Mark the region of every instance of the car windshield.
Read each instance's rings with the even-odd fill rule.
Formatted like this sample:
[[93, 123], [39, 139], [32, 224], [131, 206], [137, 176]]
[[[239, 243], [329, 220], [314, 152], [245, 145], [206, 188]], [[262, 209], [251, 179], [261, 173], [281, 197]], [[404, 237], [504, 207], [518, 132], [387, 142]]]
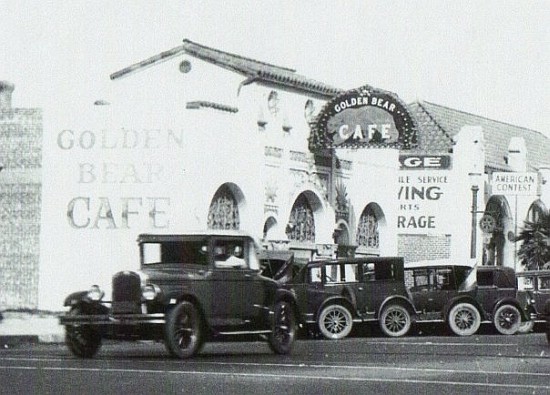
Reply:
[[148, 242], [141, 244], [143, 265], [161, 264], [176, 263], [206, 265], [208, 264], [208, 255], [207, 240], [197, 240], [193, 241], [158, 242]]

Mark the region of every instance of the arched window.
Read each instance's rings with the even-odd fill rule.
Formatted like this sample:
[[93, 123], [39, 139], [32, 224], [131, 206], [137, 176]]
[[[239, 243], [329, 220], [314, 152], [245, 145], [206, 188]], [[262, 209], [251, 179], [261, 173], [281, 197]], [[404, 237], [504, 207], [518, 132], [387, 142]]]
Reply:
[[357, 232], [356, 239], [357, 245], [373, 249], [379, 249], [379, 237], [378, 220], [373, 210], [370, 206], [367, 206], [360, 217]]
[[543, 202], [539, 200], [537, 200], [531, 204], [530, 208], [529, 208], [526, 220], [533, 223], [537, 222], [546, 215], [546, 208]]
[[238, 230], [240, 224], [239, 213], [237, 200], [231, 191], [227, 186], [222, 186], [216, 193], [210, 205], [208, 216], [208, 229], [217, 229]]
[[304, 194], [300, 194], [293, 205], [290, 216], [288, 225], [286, 230], [286, 234], [289, 240], [303, 242], [315, 242], [315, 222], [312, 208]]

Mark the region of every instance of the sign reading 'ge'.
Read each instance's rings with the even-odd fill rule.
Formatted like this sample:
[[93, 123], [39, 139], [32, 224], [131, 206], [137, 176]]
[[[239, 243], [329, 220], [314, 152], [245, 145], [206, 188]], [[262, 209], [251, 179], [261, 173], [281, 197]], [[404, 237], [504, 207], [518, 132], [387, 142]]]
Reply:
[[402, 170], [445, 170], [451, 168], [451, 159], [449, 155], [400, 155], [399, 158], [400, 166]]

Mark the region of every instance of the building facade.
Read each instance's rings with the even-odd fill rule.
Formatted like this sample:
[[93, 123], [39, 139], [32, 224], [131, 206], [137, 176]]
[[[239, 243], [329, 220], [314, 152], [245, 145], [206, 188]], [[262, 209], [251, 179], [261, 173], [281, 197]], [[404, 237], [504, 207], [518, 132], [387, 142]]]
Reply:
[[[291, 249], [302, 262], [320, 257], [360, 255], [403, 255], [407, 261], [444, 259], [516, 266], [514, 235], [525, 217], [540, 209], [546, 210], [550, 198], [544, 165], [550, 163], [549, 153], [543, 148], [549, 141], [542, 134], [425, 102], [402, 106], [414, 125], [406, 127], [391, 117], [391, 100], [402, 105], [397, 95], [366, 86], [347, 91], [299, 75], [295, 71], [184, 40], [183, 45], [113, 73], [110, 89], [94, 103], [81, 103], [81, 108], [61, 118], [44, 120], [42, 195], [39, 226], [40, 246], [34, 265], [36, 281], [28, 295], [40, 309], [61, 310], [65, 294], [97, 283], [108, 290], [113, 272], [137, 268], [139, 258], [135, 242], [139, 233], [175, 233], [208, 228], [245, 230], [257, 238], [265, 249]], [[536, 173], [536, 192], [524, 194], [494, 193], [493, 173], [524, 175], [524, 181]], [[316, 145], [320, 122], [331, 108], [340, 115], [324, 119], [343, 137], [367, 138], [359, 144]], [[334, 110], [350, 91], [392, 99], [363, 114], [364, 105]], [[341, 126], [359, 118], [353, 130]], [[6, 242], [15, 244], [16, 236]]]
[[22, 308], [33, 309], [38, 308], [38, 287], [40, 239], [42, 143], [43, 128], [42, 113], [41, 109], [13, 108], [11, 99], [14, 85], [5, 81], [0, 81], [0, 256], [0, 309]]

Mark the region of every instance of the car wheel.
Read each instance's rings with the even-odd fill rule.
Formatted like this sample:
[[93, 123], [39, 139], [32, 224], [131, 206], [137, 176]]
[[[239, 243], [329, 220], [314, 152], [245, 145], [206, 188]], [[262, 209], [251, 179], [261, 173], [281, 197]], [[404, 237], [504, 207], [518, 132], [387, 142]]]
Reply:
[[404, 306], [397, 304], [385, 307], [379, 319], [380, 326], [384, 334], [391, 337], [398, 337], [406, 335], [411, 327], [411, 319], [409, 311]]
[[528, 321], [522, 321], [519, 327], [518, 332], [523, 334], [532, 332], [532, 331], [534, 327], [534, 321], [532, 320]]
[[296, 329], [294, 312], [292, 306], [287, 302], [279, 301], [274, 308], [274, 318], [272, 331], [268, 339], [269, 348], [276, 354], [290, 354], [296, 334]]
[[200, 349], [203, 343], [203, 333], [200, 313], [192, 303], [184, 301], [172, 309], [168, 314], [165, 326], [165, 344], [167, 349], [172, 355], [181, 359], [189, 358], [196, 354]]
[[[95, 330], [92, 327], [84, 325], [65, 325], [65, 342], [72, 354], [81, 358], [92, 358], [99, 350], [101, 346], [101, 335]], [[70, 310], [69, 315], [80, 315], [85, 314], [80, 307], [75, 307]]]
[[448, 317], [448, 324], [453, 333], [459, 336], [469, 336], [475, 334], [479, 328], [481, 323], [481, 317], [477, 308], [469, 303], [457, 303], [450, 311]]
[[512, 335], [518, 332], [521, 324], [521, 314], [515, 306], [506, 304], [501, 306], [496, 310], [493, 321], [495, 327], [499, 333], [506, 335]]
[[345, 338], [351, 331], [353, 323], [350, 311], [345, 306], [334, 304], [325, 307], [320, 313], [318, 321], [319, 328], [323, 336], [328, 339], [335, 340]]

